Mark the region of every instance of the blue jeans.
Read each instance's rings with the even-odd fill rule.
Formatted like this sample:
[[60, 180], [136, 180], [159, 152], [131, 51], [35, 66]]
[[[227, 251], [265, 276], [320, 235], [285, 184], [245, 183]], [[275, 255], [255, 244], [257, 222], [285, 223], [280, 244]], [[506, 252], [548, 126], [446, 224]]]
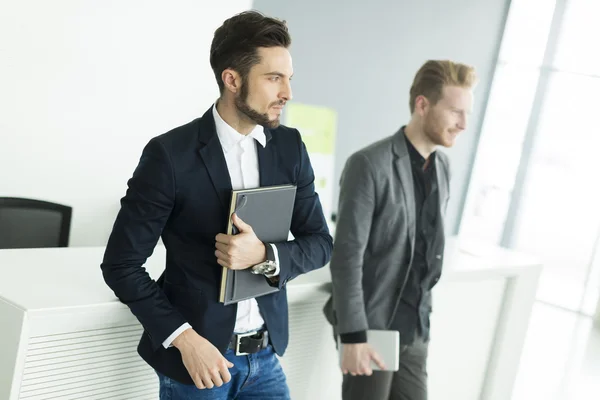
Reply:
[[224, 357], [235, 365], [230, 370], [231, 380], [220, 387], [215, 387], [211, 389], [199, 389], [192, 385], [181, 384], [159, 373], [160, 395], [160, 400], [270, 400], [291, 400], [284, 372], [270, 344], [268, 347], [256, 353], [243, 356], [236, 356], [233, 350], [227, 350]]

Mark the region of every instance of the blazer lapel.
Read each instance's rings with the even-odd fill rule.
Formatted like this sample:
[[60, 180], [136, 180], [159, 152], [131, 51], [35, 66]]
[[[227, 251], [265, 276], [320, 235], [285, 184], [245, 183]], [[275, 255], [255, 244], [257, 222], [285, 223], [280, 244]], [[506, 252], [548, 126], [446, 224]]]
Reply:
[[200, 121], [198, 137], [199, 137], [200, 147], [198, 151], [205, 165], [211, 179], [214, 188], [224, 208], [229, 210], [229, 203], [231, 199], [232, 184], [225, 159], [222, 147], [217, 135], [216, 130], [215, 123], [211, 107], [203, 116]]
[[416, 217], [415, 202], [414, 187], [410, 159], [406, 145], [403, 129], [394, 134], [393, 145], [393, 149], [395, 156], [395, 161], [394, 161], [396, 172], [399, 178], [405, 203], [404, 205], [406, 210], [408, 235], [411, 246], [411, 254], [414, 253], [416, 230]]

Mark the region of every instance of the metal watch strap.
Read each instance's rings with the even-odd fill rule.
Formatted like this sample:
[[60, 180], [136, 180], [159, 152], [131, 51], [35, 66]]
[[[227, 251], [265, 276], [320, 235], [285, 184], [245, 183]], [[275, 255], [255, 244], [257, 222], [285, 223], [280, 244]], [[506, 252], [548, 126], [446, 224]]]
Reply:
[[267, 275], [273, 273], [276, 269], [276, 262], [274, 253], [273, 249], [269, 243], [265, 243], [266, 256], [266, 260], [256, 265], [251, 268], [251, 272], [254, 274], [260, 274]]

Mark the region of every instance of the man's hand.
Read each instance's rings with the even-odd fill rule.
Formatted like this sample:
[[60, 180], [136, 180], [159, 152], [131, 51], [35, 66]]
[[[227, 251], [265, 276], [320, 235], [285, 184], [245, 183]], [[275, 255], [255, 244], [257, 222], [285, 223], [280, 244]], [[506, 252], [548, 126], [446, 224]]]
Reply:
[[265, 244], [258, 239], [251, 226], [242, 221], [236, 214], [232, 214], [232, 219], [233, 223], [238, 229], [240, 233], [236, 235], [217, 234], [216, 239], [216, 249], [215, 254], [217, 258], [217, 262], [222, 266], [234, 270], [240, 270], [245, 269], [260, 263], [266, 260], [266, 253]]
[[380, 356], [366, 343], [359, 343], [355, 344], [344, 344], [343, 347], [342, 361], [341, 366], [343, 374], [348, 374], [349, 372], [352, 376], [361, 375], [365, 375], [369, 376], [372, 375], [371, 362], [372, 359], [381, 370], [385, 370], [385, 366]]
[[183, 362], [188, 372], [192, 378], [197, 388], [202, 389], [210, 389], [215, 386], [219, 387], [231, 380], [231, 376], [228, 369], [233, 367], [234, 365], [226, 359], [223, 356], [209, 341], [199, 335], [192, 329], [187, 329], [176, 338], [173, 342], [173, 346], [177, 347], [181, 354]]

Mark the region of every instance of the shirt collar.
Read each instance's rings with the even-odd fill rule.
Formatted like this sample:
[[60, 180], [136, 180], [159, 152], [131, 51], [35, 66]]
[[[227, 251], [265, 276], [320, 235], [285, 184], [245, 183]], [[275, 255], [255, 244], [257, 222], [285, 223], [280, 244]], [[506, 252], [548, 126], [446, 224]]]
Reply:
[[[246, 137], [246, 136], [240, 133], [224, 121], [218, 112], [215, 103], [212, 109], [213, 115], [215, 122], [216, 131], [224, 151], [226, 153], [232, 149], [237, 144]], [[260, 125], [256, 125], [252, 131], [247, 136], [252, 137], [254, 139], [264, 147], [266, 146], [266, 137], [264, 131], [264, 127]]]

